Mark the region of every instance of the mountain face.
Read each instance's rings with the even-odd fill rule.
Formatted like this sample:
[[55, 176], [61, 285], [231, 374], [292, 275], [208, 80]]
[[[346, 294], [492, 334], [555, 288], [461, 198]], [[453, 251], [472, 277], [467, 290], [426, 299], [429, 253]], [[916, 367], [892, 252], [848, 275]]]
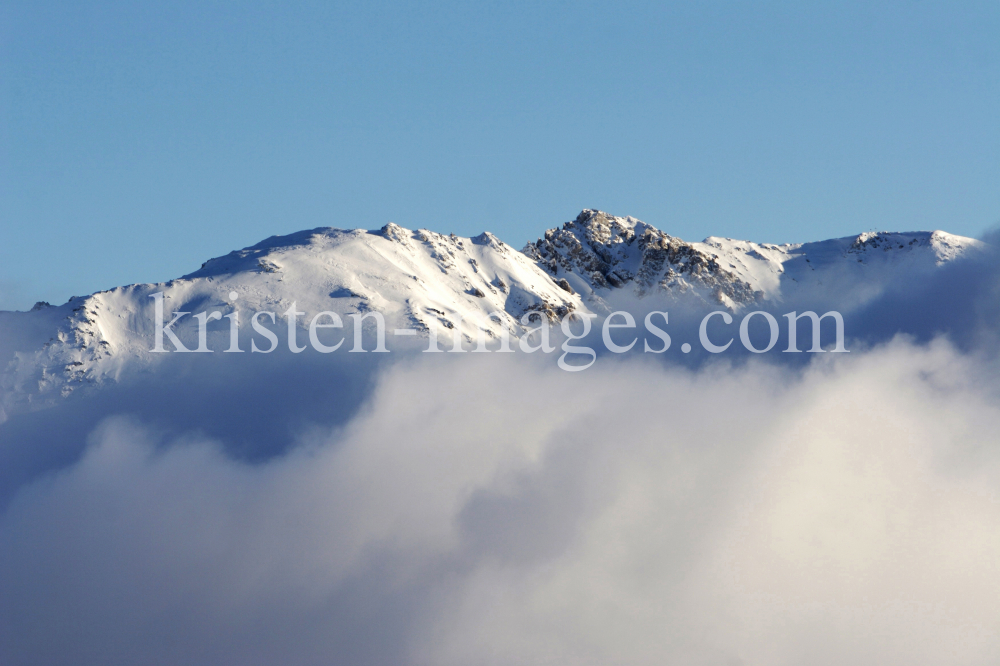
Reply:
[[555, 279], [565, 279], [575, 290], [593, 298], [626, 289], [638, 297], [690, 294], [735, 310], [757, 303], [781, 301], [784, 296], [805, 286], [821, 285], [824, 280], [852, 280], [886, 277], [887, 272], [929, 269], [948, 262], [981, 245], [979, 241], [938, 231], [902, 233], [872, 232], [857, 236], [811, 243], [775, 245], [713, 237], [699, 243], [684, 242], [636, 219], [616, 217], [598, 210], [584, 210], [574, 221], [565, 223], [561, 229], [551, 229], [521, 250]]
[[560, 229], [546, 230], [544, 237], [525, 246], [522, 251], [553, 277], [564, 279], [578, 291], [597, 296], [604, 290], [632, 288], [636, 296], [643, 297], [655, 291], [661, 294], [674, 295], [691, 291], [710, 295], [714, 301], [732, 308], [757, 302], [764, 295], [750, 283], [719, 264], [719, 255], [685, 242], [631, 217], [623, 218], [611, 216], [601, 211], [585, 210], [572, 222], [568, 222]]
[[[57, 307], [41, 303], [29, 312], [0, 312], [0, 422], [7, 414], [43, 406], [82, 388], [117, 381], [132, 373], [149, 371], [164, 355], [153, 354], [155, 293], [160, 293], [167, 322], [174, 312], [242, 313], [238, 327], [249, 336], [250, 314], [260, 311], [274, 312], [277, 320], [268, 327], [280, 330], [286, 310], [303, 313], [297, 324], [303, 329], [315, 314], [326, 311], [346, 315], [378, 312], [384, 315], [388, 337], [396, 329], [408, 329], [423, 337], [438, 336], [446, 349], [454, 339], [475, 340], [481, 326], [488, 338], [499, 339], [506, 328], [515, 338], [525, 330], [520, 319], [533, 310], [553, 321], [572, 311], [607, 315], [618, 296], [647, 299], [665, 309], [680, 297], [735, 311], [778, 303], [804, 289], [828, 289], [840, 294], [876, 290], [883, 280], [917, 271], [930, 271], [982, 245], [977, 241], [940, 232], [874, 233], [813, 243], [773, 245], [711, 237], [700, 243], [685, 242], [636, 219], [618, 217], [588, 209], [519, 252], [487, 232], [469, 239], [389, 224], [377, 231], [321, 228], [278, 237], [206, 262], [199, 270], [167, 283], [132, 285], [77, 298]], [[230, 322], [223, 318], [208, 325], [208, 348], [219, 352], [228, 346]], [[197, 324], [190, 313], [174, 327], [184, 344], [197, 347]]]

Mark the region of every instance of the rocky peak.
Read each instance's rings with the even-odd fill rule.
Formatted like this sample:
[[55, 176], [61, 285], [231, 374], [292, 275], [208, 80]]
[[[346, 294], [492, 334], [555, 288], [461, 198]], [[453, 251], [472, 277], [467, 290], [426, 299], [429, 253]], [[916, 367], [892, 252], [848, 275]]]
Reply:
[[409, 236], [409, 231], [392, 222], [389, 222], [378, 231], [380, 235], [389, 240], [405, 244]]
[[759, 296], [750, 285], [721, 267], [716, 257], [635, 218], [614, 216], [599, 210], [585, 209], [572, 221], [559, 228], [547, 230], [543, 237], [525, 247], [523, 252], [554, 278], [566, 279], [580, 292], [631, 288], [639, 298], [655, 292], [671, 295], [693, 291], [730, 307], [756, 302]]

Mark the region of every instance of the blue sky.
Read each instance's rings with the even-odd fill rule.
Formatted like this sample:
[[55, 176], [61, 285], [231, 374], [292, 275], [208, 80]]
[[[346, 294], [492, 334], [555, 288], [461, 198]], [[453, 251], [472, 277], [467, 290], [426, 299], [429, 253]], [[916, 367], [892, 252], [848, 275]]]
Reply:
[[687, 240], [715, 235], [794, 243], [879, 229], [935, 229], [975, 236], [1000, 221], [1000, 2], [818, 3], [814, 2], [596, 3], [58, 3], [41, 0], [0, 4], [0, 309], [25, 308], [127, 283], [163, 281], [193, 270], [204, 260], [275, 235], [318, 226], [377, 228], [388, 222], [468, 235], [489, 229], [517, 247], [588, 207], [639, 217]]

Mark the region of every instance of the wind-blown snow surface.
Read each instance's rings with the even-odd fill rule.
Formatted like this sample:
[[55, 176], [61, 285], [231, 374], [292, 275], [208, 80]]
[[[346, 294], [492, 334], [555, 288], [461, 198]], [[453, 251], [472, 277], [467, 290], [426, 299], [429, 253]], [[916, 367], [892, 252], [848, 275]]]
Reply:
[[[679, 355], [606, 356], [584, 373], [565, 373], [543, 354], [165, 355], [169, 361], [109, 380], [38, 409], [14, 412], [0, 429], [0, 662], [14, 664], [608, 664], [993, 664], [1000, 660], [1000, 433], [1000, 273], [992, 253], [940, 258], [929, 233], [922, 267], [893, 273], [889, 250], [864, 248], [868, 263], [843, 260], [853, 241], [832, 252], [843, 284], [863, 283], [877, 265], [884, 279], [864, 292], [817, 289], [808, 296], [843, 303], [855, 328], [851, 354], [772, 354], [695, 359], [682, 366]], [[527, 263], [520, 279], [584, 309], [624, 302], [680, 305], [674, 293], [651, 290], [640, 300], [626, 267], [656, 261], [655, 252], [637, 255], [610, 240], [602, 269], [624, 286], [557, 285], [566, 268]], [[711, 281], [677, 264], [676, 275], [713, 308]], [[223, 271], [173, 284], [191, 291], [209, 277], [232, 289], [236, 278]], [[810, 301], [782, 290], [780, 308]]]

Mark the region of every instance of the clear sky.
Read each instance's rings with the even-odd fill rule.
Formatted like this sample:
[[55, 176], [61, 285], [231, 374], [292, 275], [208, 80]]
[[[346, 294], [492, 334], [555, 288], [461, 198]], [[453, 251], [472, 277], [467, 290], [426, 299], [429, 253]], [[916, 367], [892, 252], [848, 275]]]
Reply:
[[467, 235], [488, 229], [518, 247], [587, 207], [638, 217], [686, 240], [716, 235], [779, 243], [822, 239], [874, 229], [936, 229], [974, 236], [1000, 221], [1000, 2], [717, 2], [651, 3], [467, 2], [429, 4], [378, 2], [66, 2], [1, 0], [0, 22], [0, 309], [25, 309], [38, 299], [54, 302], [122, 284], [168, 280], [198, 268], [203, 261], [270, 236], [318, 226], [378, 228], [387, 222]]

